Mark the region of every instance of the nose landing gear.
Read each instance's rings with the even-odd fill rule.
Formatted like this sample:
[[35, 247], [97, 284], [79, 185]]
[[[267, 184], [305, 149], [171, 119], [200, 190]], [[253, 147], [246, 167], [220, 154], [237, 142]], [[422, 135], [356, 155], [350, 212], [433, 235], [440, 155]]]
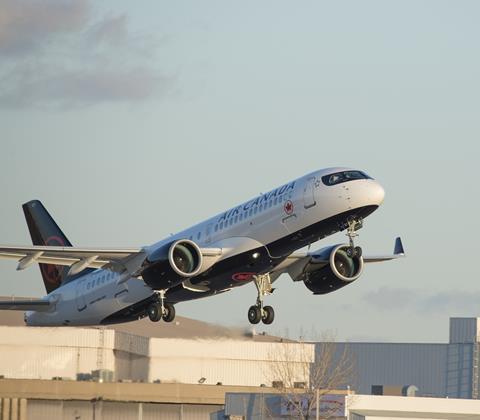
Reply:
[[354, 238], [360, 236], [355, 232], [363, 227], [363, 218], [355, 216], [350, 216], [347, 220], [347, 231], [346, 236], [348, 237], [350, 246], [347, 250], [347, 254], [351, 257], [362, 257], [362, 250], [360, 246], [355, 246], [354, 242]]
[[162, 319], [166, 322], [172, 322], [175, 318], [176, 311], [174, 305], [165, 301], [165, 289], [157, 292], [158, 297], [159, 301], [151, 303], [147, 308], [147, 314], [149, 318], [153, 322], [157, 322]]
[[264, 296], [269, 295], [275, 290], [272, 288], [270, 276], [267, 272], [267, 274], [259, 275], [254, 276], [254, 282], [258, 293], [257, 300], [256, 304], [251, 306], [248, 311], [248, 319], [251, 324], [257, 324], [261, 321], [267, 325], [273, 323], [275, 315], [274, 310], [271, 306], [263, 306], [263, 300]]

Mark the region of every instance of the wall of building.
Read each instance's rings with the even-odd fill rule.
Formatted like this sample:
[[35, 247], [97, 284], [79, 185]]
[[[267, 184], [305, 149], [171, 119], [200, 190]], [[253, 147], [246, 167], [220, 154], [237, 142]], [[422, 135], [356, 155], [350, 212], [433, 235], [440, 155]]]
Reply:
[[92, 329], [60, 328], [37, 328], [0, 326], [0, 352], [2, 356], [0, 360], [0, 375], [12, 378], [28, 378], [49, 379], [57, 377], [76, 379], [77, 374], [88, 373], [97, 369], [106, 369], [113, 370], [115, 366], [115, 358], [113, 352], [113, 345], [114, 331], [108, 331]]
[[416, 385], [419, 389], [421, 395], [438, 396], [445, 396], [446, 388], [447, 345], [443, 344], [373, 343], [338, 343], [336, 351], [340, 353], [346, 351], [354, 366], [354, 375], [351, 379], [350, 387], [360, 394], [370, 394], [372, 385]]
[[[449, 343], [435, 344], [409, 343], [339, 343], [335, 344], [337, 354], [347, 351], [350, 356], [356, 372], [351, 379], [351, 388], [361, 394], [370, 394], [372, 385], [416, 385], [419, 389], [418, 395], [440, 397], [461, 398], [479, 398], [480, 334], [480, 318], [450, 318], [450, 336]], [[321, 344], [317, 343], [317, 355]]]
[[149, 355], [150, 359], [149, 375], [148, 379], [150, 383], [156, 380], [186, 383], [197, 383], [202, 377], [205, 384], [215, 384], [219, 382], [226, 385], [260, 386], [261, 384], [270, 385], [273, 380], [286, 380], [278, 375], [278, 366], [288, 366], [292, 381], [308, 382], [308, 371], [306, 364], [312, 362], [314, 358], [314, 346], [310, 344], [296, 343], [282, 343], [239, 341], [233, 340], [220, 340], [151, 339]]
[[292, 374], [291, 381], [308, 382], [308, 371], [306, 367], [314, 358], [314, 345], [302, 343], [258, 342], [251, 340], [211, 339], [151, 338], [112, 330], [68, 327], [20, 327], [0, 326], [0, 374], [7, 378], [46, 379], [57, 377], [65, 379], [77, 379], [98, 370], [113, 371], [112, 381], [118, 381], [198, 383], [252, 386], [269, 385], [276, 380], [285, 380], [274, 373], [279, 371], [278, 366], [288, 366]]
[[28, 400], [26, 407], [26, 416], [22, 419], [29, 420], [75, 419], [116, 420], [188, 420], [223, 419], [223, 405], [177, 404], [141, 403], [143, 402], [77, 401], [35, 400]]

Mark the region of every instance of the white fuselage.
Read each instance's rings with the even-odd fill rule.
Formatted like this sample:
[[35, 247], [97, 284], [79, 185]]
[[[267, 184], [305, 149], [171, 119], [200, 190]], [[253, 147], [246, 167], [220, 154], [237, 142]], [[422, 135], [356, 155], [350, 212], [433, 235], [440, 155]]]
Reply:
[[[347, 211], [365, 206], [380, 206], [384, 197], [384, 190], [374, 179], [361, 179], [332, 186], [324, 185], [321, 177], [347, 168], [330, 168], [309, 174], [269, 192], [147, 247], [146, 250], [152, 250], [176, 239], [190, 239], [200, 246], [221, 248], [226, 250], [221, 259], [228, 258], [246, 251], [278, 241], [309, 226]], [[98, 269], [76, 280], [63, 285], [44, 298], [57, 302], [51, 312], [26, 312], [25, 319], [28, 325], [97, 325], [108, 316], [134, 304], [149, 298], [154, 292], [142, 279], [132, 278], [125, 282], [118, 283], [119, 275], [111, 271]], [[272, 255], [273, 259], [283, 255]], [[304, 245], [299, 243], [298, 249]]]

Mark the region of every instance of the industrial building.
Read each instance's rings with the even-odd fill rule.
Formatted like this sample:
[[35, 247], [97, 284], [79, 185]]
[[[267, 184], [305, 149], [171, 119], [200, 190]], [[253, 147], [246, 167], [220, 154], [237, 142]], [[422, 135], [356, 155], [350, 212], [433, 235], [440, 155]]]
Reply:
[[[179, 317], [175, 323], [152, 323], [147, 320], [101, 328], [45, 327], [24, 327], [21, 313], [0, 311], [0, 420], [15, 420], [64, 418], [69, 419], [217, 419], [292, 418], [293, 414], [282, 408], [285, 399], [281, 387], [275, 388], [271, 385], [285, 379], [275, 376], [275, 366], [288, 364], [295, 393], [303, 393], [302, 387], [310, 381], [304, 364], [313, 362], [325, 343], [302, 343], [233, 328], [227, 328]], [[350, 379], [350, 389], [330, 394], [327, 404], [339, 404], [338, 418], [353, 420], [383, 420], [389, 418], [480, 419], [480, 401], [476, 400], [478, 393], [478, 365], [480, 334], [480, 318], [451, 318], [449, 343], [432, 344], [410, 343], [335, 343], [335, 352], [348, 352], [357, 373]], [[363, 394], [400, 392], [403, 385], [413, 385], [407, 389], [421, 396], [450, 398], [431, 398], [358, 395]]]
[[[347, 394], [346, 395], [334, 394], [326, 396], [324, 402], [320, 401], [319, 410], [319, 418], [355, 420], [400, 420], [404, 419], [419, 420], [480, 420], [480, 401], [476, 400], [454, 399], [445, 399], [421, 397], [383, 396]], [[277, 394], [259, 393], [253, 394], [233, 392], [226, 395], [224, 414], [226, 419], [235, 420], [245, 419], [252, 420], [261, 420], [265, 419], [278, 420], [289, 418], [305, 418], [308, 410], [303, 410], [299, 405], [297, 410], [301, 410], [302, 416], [300, 416], [298, 411], [285, 404], [285, 398]], [[309, 413], [309, 418], [316, 418], [316, 405]]]
[[[242, 387], [182, 384], [101, 383], [96, 382], [17, 379], [0, 379], [0, 420], [49, 420], [53, 419], [100, 420], [260, 420], [268, 419], [279, 420], [298, 418], [298, 413], [287, 404], [288, 398], [271, 388], [255, 387]], [[480, 400], [413, 397], [356, 395], [349, 392], [324, 395], [319, 407], [319, 413], [324, 417], [328, 412], [328, 418], [341, 420], [376, 420], [405, 419], [417, 420], [421, 418], [427, 420], [480, 420]], [[309, 416], [315, 419], [315, 406]]]
[[[422, 396], [473, 399], [479, 399], [479, 380], [480, 318], [450, 318], [450, 335], [448, 343], [431, 344], [421, 343], [362, 343], [356, 342], [336, 343], [336, 351], [341, 352], [347, 351], [351, 358], [357, 374], [352, 379], [351, 388], [361, 394], [372, 394], [372, 387], [380, 385], [415, 385], [418, 389], [418, 395]], [[317, 355], [322, 344], [317, 343]]]
[[[246, 334], [236, 330], [218, 328], [196, 321], [180, 318], [176, 325], [154, 324], [147, 320], [143, 320], [123, 326], [112, 328], [48, 327], [32, 327], [9, 325], [0, 326], [0, 375], [4, 378], [74, 380], [93, 380], [109, 382], [173, 383], [248, 386], [270, 386], [274, 381], [283, 379], [274, 377], [277, 370], [274, 365], [288, 363], [293, 372], [292, 382], [305, 383], [309, 380], [305, 364], [314, 361], [314, 345], [289, 341], [264, 335]], [[196, 326], [193, 333], [191, 323]]]

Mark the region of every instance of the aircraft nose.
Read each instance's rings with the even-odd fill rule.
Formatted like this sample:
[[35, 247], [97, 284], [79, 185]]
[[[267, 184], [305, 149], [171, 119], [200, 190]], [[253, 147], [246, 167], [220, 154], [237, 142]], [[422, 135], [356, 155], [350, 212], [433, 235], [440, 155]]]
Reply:
[[372, 186], [371, 187], [371, 198], [373, 202], [379, 206], [383, 203], [385, 195], [385, 191], [383, 187], [377, 182], [374, 182]]

